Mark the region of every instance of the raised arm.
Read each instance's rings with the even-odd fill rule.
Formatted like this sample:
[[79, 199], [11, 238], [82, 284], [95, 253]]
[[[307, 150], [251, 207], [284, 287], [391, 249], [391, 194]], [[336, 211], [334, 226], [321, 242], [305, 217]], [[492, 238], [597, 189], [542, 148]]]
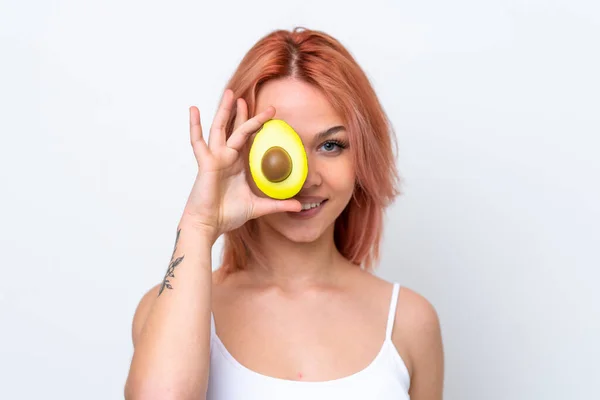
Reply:
[[134, 352], [125, 388], [125, 399], [130, 400], [196, 400], [204, 398], [207, 390], [210, 349], [210, 322], [212, 277], [211, 258], [211, 246], [221, 234], [237, 228], [249, 220], [266, 214], [285, 211], [301, 211], [301, 204], [296, 200], [276, 200], [257, 196], [251, 190], [245, 177], [242, 150], [250, 136], [275, 114], [274, 108], [270, 107], [248, 120], [247, 105], [243, 99], [237, 99], [237, 110], [233, 131], [228, 139], [225, 131], [235, 100], [232, 90], [226, 90], [212, 125], [208, 143], [203, 139], [199, 112], [196, 107], [190, 107], [190, 139], [198, 165], [198, 173], [177, 229], [174, 251], [162, 283], [146, 293], [136, 310], [133, 323]]

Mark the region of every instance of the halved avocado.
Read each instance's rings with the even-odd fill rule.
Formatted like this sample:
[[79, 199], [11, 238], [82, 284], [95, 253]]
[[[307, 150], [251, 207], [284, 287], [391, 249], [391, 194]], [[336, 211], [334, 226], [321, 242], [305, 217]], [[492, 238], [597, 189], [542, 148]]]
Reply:
[[305, 149], [299, 135], [283, 120], [274, 119], [266, 122], [255, 136], [249, 154], [249, 164], [251, 175], [257, 186], [263, 193], [272, 198], [279, 199], [287, 199], [292, 197], [300, 191], [306, 179], [308, 171], [308, 164]]

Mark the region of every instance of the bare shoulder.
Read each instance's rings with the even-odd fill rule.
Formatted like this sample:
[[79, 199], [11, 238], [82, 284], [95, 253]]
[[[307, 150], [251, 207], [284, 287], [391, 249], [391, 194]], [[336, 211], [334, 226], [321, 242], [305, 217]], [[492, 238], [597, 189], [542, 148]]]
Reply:
[[423, 335], [437, 334], [440, 329], [439, 317], [435, 308], [424, 296], [409, 288], [405, 287], [400, 288], [395, 321], [395, 331], [399, 333], [403, 332], [412, 336], [420, 337]]
[[132, 340], [134, 348], [140, 335], [148, 315], [153, 304], [158, 295], [159, 289], [160, 291], [161, 284], [157, 284], [148, 290], [142, 297], [135, 311], [132, 324]]
[[401, 287], [396, 312], [392, 340], [407, 365], [411, 379], [411, 399], [441, 399], [442, 394], [444, 357], [440, 323], [438, 314], [434, 306], [422, 295], [406, 287]]

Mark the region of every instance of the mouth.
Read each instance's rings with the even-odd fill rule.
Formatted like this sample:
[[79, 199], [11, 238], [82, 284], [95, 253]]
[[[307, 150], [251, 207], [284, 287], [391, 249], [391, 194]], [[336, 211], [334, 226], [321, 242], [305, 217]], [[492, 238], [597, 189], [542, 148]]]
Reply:
[[287, 214], [292, 217], [301, 219], [310, 218], [318, 214], [324, 206], [328, 200], [326, 199], [317, 202], [302, 202], [302, 210], [298, 212], [288, 212]]

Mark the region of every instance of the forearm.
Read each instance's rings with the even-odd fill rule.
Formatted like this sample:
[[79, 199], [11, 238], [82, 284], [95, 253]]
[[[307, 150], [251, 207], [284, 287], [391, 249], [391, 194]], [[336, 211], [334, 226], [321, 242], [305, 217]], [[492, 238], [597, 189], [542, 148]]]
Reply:
[[210, 323], [212, 278], [211, 257], [211, 250], [213, 243], [210, 237], [182, 221], [179, 225], [175, 248], [158, 295], [154, 300], [135, 347], [127, 385], [128, 399], [200, 399], [205, 397], [208, 378], [210, 347]]

